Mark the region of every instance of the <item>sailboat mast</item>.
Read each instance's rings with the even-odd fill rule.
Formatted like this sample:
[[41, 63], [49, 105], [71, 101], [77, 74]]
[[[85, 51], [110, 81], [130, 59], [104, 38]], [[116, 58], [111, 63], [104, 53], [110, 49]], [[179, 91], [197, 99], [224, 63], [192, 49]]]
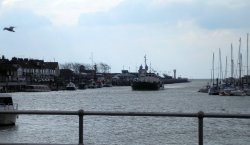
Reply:
[[212, 80], [214, 86], [214, 52], [213, 54], [212, 67]]
[[225, 73], [224, 77], [226, 80], [227, 74], [227, 57], [226, 55], [226, 60]]
[[221, 54], [221, 49], [219, 47], [219, 68], [220, 66], [219, 71], [220, 71], [219, 74], [219, 80], [220, 78], [219, 83], [221, 83], [222, 77], [222, 67]]
[[[241, 47], [241, 37], [239, 40], [239, 54], [238, 55], [239, 59], [238, 57], [239, 61], [239, 79], [241, 80], [241, 73], [242, 69], [241, 71], [242, 64], [242, 60]], [[239, 82], [241, 83], [241, 81]]]
[[249, 75], [248, 64], [248, 43], [249, 33], [247, 33], [247, 77]]
[[234, 71], [234, 67], [233, 56], [233, 47], [231, 42], [231, 78], [233, 78]]

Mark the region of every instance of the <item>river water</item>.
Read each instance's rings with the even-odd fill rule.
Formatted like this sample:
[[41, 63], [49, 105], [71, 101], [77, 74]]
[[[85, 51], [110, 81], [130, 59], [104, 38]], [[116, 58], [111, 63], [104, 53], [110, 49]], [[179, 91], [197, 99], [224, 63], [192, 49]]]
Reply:
[[[164, 90], [156, 91], [132, 91], [130, 87], [117, 87], [71, 91], [59, 91], [35, 93], [25, 92], [12, 93], [14, 102], [19, 104], [19, 110], [54, 110], [75, 111], [82, 109], [89, 111], [128, 111], [151, 112], [172, 112], [195, 113], [202, 110], [206, 113], [250, 113], [250, 96], [241, 97], [237, 96], [209, 96], [208, 94], [198, 93], [197, 90], [202, 86], [206, 84], [206, 80], [194, 80], [189, 83], [185, 83], [166, 85]], [[193, 145], [198, 144], [198, 121], [196, 118], [154, 117], [122, 117], [84, 116], [84, 144], [87, 145], [174, 145]], [[19, 115], [15, 126], [11, 127], [0, 127], [0, 143], [78, 143], [78, 116], [49, 116], [27, 115]], [[244, 119], [220, 119], [204, 118], [204, 144], [209, 145], [243, 145], [250, 144], [250, 120]]]

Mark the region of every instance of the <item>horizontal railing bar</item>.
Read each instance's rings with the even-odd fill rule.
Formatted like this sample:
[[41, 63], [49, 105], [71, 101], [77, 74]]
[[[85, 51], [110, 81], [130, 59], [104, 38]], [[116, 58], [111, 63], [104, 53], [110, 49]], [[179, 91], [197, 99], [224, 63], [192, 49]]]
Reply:
[[198, 116], [197, 113], [180, 113], [164, 112], [108, 112], [92, 111], [84, 111], [84, 115], [95, 116], [151, 116], [158, 117], [156, 116], [161, 117], [196, 117]]
[[250, 114], [228, 114], [214, 113], [206, 113], [205, 112], [204, 117], [209, 118], [235, 118], [246, 119], [250, 119]]
[[214, 118], [233, 118], [250, 119], [250, 114], [232, 114], [214, 113], [203, 113], [201, 117], [200, 115], [202, 114], [196, 113], [189, 113], [161, 112], [127, 112], [101, 111], [82, 111], [84, 112], [78, 111], [67, 111], [47, 110], [6, 110], [2, 110], [1, 109], [0, 114], [15, 114], [34, 115], [79, 115], [98, 116], [145, 116], [164, 117], [195, 117]]
[[[163, 117], [199, 117], [200, 114], [198, 113], [183, 113], [165, 112], [100, 112], [86, 111], [85, 110], [84, 115], [92, 115], [109, 116], [153, 116], [158, 117], [156, 116]], [[250, 119], [250, 114], [230, 114], [212, 113], [205, 113], [201, 116], [203, 117], [210, 118], [237, 118], [246, 119]]]
[[48, 144], [34, 143], [0, 143], [0, 145], [80, 145], [78, 144]]
[[32, 115], [79, 115], [78, 111], [64, 111], [48, 110], [7, 110], [3, 111], [5, 110], [2, 111], [1, 109], [0, 114], [17, 114]]

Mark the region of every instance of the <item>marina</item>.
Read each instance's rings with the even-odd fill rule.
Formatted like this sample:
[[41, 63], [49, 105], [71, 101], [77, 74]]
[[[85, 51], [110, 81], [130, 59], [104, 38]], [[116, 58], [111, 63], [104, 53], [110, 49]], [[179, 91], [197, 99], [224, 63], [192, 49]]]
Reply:
[[[236, 63], [233, 57], [233, 46], [231, 42], [231, 61], [230, 68], [231, 66], [230, 72], [231, 74], [229, 78], [227, 75], [227, 56], [226, 58], [226, 62], [224, 75], [223, 76], [222, 66], [221, 53], [221, 49], [219, 48], [219, 68], [215, 74], [215, 54], [213, 53], [212, 61], [211, 78], [209, 82], [207, 82], [207, 85], [199, 89], [198, 92], [204, 93], [208, 93], [210, 95], [231, 96], [250, 96], [250, 78], [248, 66], [248, 41], [249, 33], [247, 33], [247, 37], [246, 41], [247, 43], [246, 52], [247, 50], [246, 57], [246, 66], [243, 66], [243, 58], [241, 44], [241, 36], [239, 40], [239, 45], [237, 61]], [[243, 68], [246, 67], [246, 69], [244, 73]], [[216, 74], [217, 72], [217, 78], [216, 76], [215, 78]]]
[[[197, 92], [198, 88], [208, 80], [193, 80], [189, 83], [182, 83], [165, 85], [165, 89], [161, 91], [132, 91], [131, 87], [127, 86], [121, 87], [105, 87], [98, 89], [93, 89], [70, 91], [57, 91], [34, 93], [18, 92], [20, 93], [12, 93], [13, 100], [19, 104], [19, 110], [54, 110], [75, 111], [81, 109], [86, 111], [127, 112], [166, 112], [189, 113], [195, 113], [202, 111], [206, 113], [239, 114], [249, 114], [249, 97], [219, 96], [212, 96]], [[84, 143], [88, 145], [105, 144], [143, 144], [147, 145], [156, 144], [160, 145], [171, 144], [197, 144], [198, 140], [198, 126], [197, 118], [186, 118], [136, 117], [84, 116]], [[6, 143], [54, 143], [77, 144], [79, 135], [78, 128], [79, 118], [72, 116], [36, 116], [20, 115], [15, 126], [7, 128], [0, 128], [0, 141]], [[217, 144], [223, 145], [234, 144], [246, 144], [250, 141], [248, 136], [250, 131], [248, 127], [249, 120], [225, 118], [222, 119], [204, 118], [204, 144], [212, 145]]]

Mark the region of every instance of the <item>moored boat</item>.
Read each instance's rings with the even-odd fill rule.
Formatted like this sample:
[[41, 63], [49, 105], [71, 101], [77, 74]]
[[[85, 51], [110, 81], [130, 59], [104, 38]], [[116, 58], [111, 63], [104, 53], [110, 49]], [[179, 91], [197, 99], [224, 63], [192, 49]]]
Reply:
[[74, 83], [71, 82], [67, 84], [66, 89], [67, 90], [76, 90], [77, 89]]
[[96, 84], [97, 89], [98, 88], [102, 88], [103, 87], [103, 83], [101, 81], [97, 81]]
[[205, 86], [204, 86], [197, 91], [203, 93], [208, 93], [210, 88], [210, 85], [208, 84]]
[[135, 90], [158, 90], [162, 88], [163, 89], [164, 87], [162, 86], [164, 85], [156, 81], [153, 82], [147, 81], [135, 80], [137, 81], [133, 81], [132, 85], [132, 89]]
[[103, 87], [112, 87], [112, 83], [111, 82], [107, 82], [103, 84]]
[[85, 83], [81, 83], [78, 85], [78, 89], [82, 90], [87, 88], [87, 85]]
[[97, 86], [95, 82], [91, 82], [88, 86], [88, 88], [93, 89], [97, 88]]
[[246, 92], [244, 92], [244, 90], [237, 89], [232, 91], [231, 92], [231, 96], [246, 96]]
[[213, 86], [209, 88], [208, 93], [210, 95], [219, 95], [220, 91], [219, 87], [217, 85], [213, 85]]
[[[0, 110], [4, 110], [8, 111], [17, 110], [18, 106], [16, 103], [14, 105], [11, 95], [7, 94], [0, 94]], [[0, 114], [0, 126], [9, 125], [15, 125], [17, 116], [17, 114]]]
[[160, 77], [154, 73], [148, 73], [147, 70], [148, 72], [148, 67], [146, 63], [146, 56], [144, 57], [145, 59], [145, 66], [144, 70], [142, 65], [141, 65], [138, 71], [138, 78], [134, 79], [131, 86], [133, 90], [156, 90], [163, 89], [164, 87], [164, 85]]

